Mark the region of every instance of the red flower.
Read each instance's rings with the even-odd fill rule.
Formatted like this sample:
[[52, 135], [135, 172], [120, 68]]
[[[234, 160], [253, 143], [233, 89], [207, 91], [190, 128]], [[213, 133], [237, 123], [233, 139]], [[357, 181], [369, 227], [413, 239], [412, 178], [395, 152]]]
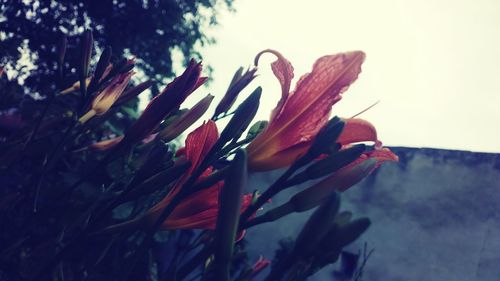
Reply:
[[[213, 186], [195, 193], [183, 200], [163, 223], [161, 227], [163, 229], [215, 229], [219, 206], [218, 202], [220, 190], [224, 183], [221, 181]], [[218, 131], [214, 121], [208, 121], [189, 134], [187, 138], [184, 153], [186, 160], [190, 161], [191, 165], [187, 172], [181, 177], [177, 183], [165, 198], [148, 211], [145, 217], [152, 223], [157, 219], [163, 209], [170, 203], [173, 198], [179, 191], [190, 175], [199, 165], [214, 144], [218, 138]], [[242, 206], [242, 210], [246, 209], [251, 202], [252, 194], [244, 195]], [[200, 178], [200, 180], [211, 174], [213, 168], [208, 168]]]
[[[268, 52], [275, 54], [279, 59], [272, 64], [272, 69], [281, 84], [282, 96], [276, 107], [272, 112], [268, 127], [252, 141], [248, 147], [249, 163], [249, 168], [256, 171], [264, 171], [289, 166], [301, 155], [306, 152], [316, 134], [328, 121], [332, 106], [341, 99], [341, 95], [357, 78], [365, 57], [363, 52], [357, 51], [321, 57], [315, 62], [312, 72], [301, 77], [296, 86], [294, 91], [290, 93], [290, 84], [294, 75], [292, 65], [279, 52], [272, 50], [264, 50], [256, 56], [256, 63], [262, 54]], [[358, 132], [351, 130], [352, 126], [346, 126], [343, 133], [356, 138]]]
[[[352, 143], [368, 141], [372, 141], [375, 142], [375, 147], [373, 150], [363, 153], [360, 157], [323, 180], [320, 184], [325, 183], [335, 186], [337, 190], [344, 191], [363, 178], [367, 176], [376, 169], [384, 162], [391, 161], [397, 162], [399, 159], [389, 148], [382, 147], [382, 143], [378, 140], [376, 130], [374, 126], [366, 120], [354, 118], [344, 120], [345, 124], [344, 129], [337, 141], [339, 143], [344, 147], [348, 147]], [[361, 164], [368, 162], [368, 160], [376, 162], [370, 169], [362, 171], [363, 172], [357, 170], [365, 165]]]

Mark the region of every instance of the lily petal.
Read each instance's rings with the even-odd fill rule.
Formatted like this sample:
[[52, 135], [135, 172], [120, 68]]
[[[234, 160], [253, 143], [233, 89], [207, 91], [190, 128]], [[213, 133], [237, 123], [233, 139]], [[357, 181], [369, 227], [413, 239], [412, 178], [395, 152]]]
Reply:
[[365, 120], [357, 118], [350, 118], [342, 120], [345, 122], [344, 128], [342, 132], [337, 141], [337, 142], [343, 145], [352, 143], [369, 141], [378, 142], [377, 136], [377, 132], [374, 126], [369, 122]]
[[380, 167], [383, 162], [387, 162], [390, 161], [394, 162], [398, 162], [399, 160], [398, 156], [393, 153], [390, 149], [383, 147], [385, 148], [379, 148], [363, 153], [360, 157], [338, 171], [347, 170], [349, 170], [358, 165], [370, 159], [375, 159], [376, 163], [373, 169], [374, 170], [379, 167]]
[[292, 65], [282, 54], [277, 51], [270, 49], [266, 49], [257, 54], [254, 63], [257, 67], [261, 55], [268, 52], [274, 54], [278, 59], [274, 62], [271, 65], [272, 70], [275, 75], [281, 84], [282, 94], [281, 98], [271, 115], [271, 121], [276, 116], [280, 114], [283, 107], [288, 98], [290, 90], [291, 82], [294, 76], [294, 69]]
[[[210, 120], [208, 122], [203, 124], [188, 135], [185, 142], [184, 155], [186, 160], [190, 162], [191, 166], [181, 178], [177, 182], [170, 192], [160, 202], [150, 209], [150, 213], [158, 213], [169, 204], [172, 199], [179, 191], [191, 173], [195, 170], [218, 139], [218, 133], [216, 125], [214, 121]], [[210, 174], [211, 170], [210, 168], [206, 172]]]
[[[216, 225], [217, 215], [218, 217], [219, 204], [218, 200], [220, 188], [223, 186], [220, 184], [198, 192], [192, 195], [181, 202], [163, 224], [162, 223], [161, 229], [167, 230], [168, 229], [209, 229], [214, 230]], [[243, 196], [241, 211], [245, 210], [250, 205], [252, 194], [247, 194]]]
[[[333, 105], [341, 99], [341, 95], [357, 78], [365, 57], [364, 52], [358, 51], [322, 57], [315, 62], [312, 72], [303, 76], [298, 82], [294, 91], [289, 95], [285, 93], [289, 86], [289, 78], [293, 76], [293, 68], [286, 66], [290, 64], [277, 52], [271, 51], [279, 57], [272, 67], [275, 74], [282, 86], [282, 98], [273, 112], [270, 122], [266, 130], [256, 137], [248, 147], [251, 170], [263, 170], [256, 167], [260, 164], [254, 159], [263, 159], [266, 155], [270, 156], [303, 142], [310, 142], [328, 120]], [[263, 52], [271, 52], [268, 50]]]
[[311, 140], [307, 142], [302, 142], [298, 144], [293, 146], [277, 152], [271, 155], [259, 155], [259, 157], [249, 158], [249, 162], [248, 165], [251, 166], [253, 171], [267, 171], [276, 169], [288, 166], [296, 160], [302, 155], [307, 152], [311, 144]]
[[350, 53], [340, 54], [322, 57], [315, 62], [312, 72], [301, 77], [294, 91], [285, 105], [281, 114], [273, 125], [276, 134], [286, 130], [298, 132], [292, 133], [287, 133], [288, 137], [294, 136], [294, 139], [287, 139], [287, 143], [302, 141], [304, 138], [309, 139], [316, 134], [323, 125], [327, 122], [332, 106], [341, 99], [341, 93], [347, 90], [348, 86], [356, 80], [361, 70], [361, 64], [363, 63], [365, 56], [363, 52], [352, 52]]
[[191, 162], [191, 166], [188, 172], [190, 173], [196, 169], [201, 162], [205, 157], [217, 140], [219, 135], [217, 127], [214, 121], [210, 120], [188, 135], [185, 148], [186, 159]]

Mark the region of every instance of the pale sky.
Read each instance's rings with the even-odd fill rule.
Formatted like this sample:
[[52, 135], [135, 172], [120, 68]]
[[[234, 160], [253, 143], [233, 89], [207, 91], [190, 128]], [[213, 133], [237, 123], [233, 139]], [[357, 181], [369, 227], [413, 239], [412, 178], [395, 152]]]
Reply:
[[[361, 75], [333, 108], [333, 115], [349, 117], [380, 99], [379, 104], [361, 116], [374, 124], [384, 145], [397, 146], [428, 147], [493, 152], [500, 152], [500, 43], [500, 0], [461, 1], [457, 0], [391, 1], [387, 0], [343, 1], [312, 0], [304, 1], [282, 0], [235, 0], [236, 13], [224, 13], [219, 17], [220, 25], [212, 33], [219, 43], [202, 49], [205, 63], [214, 67], [213, 82], [205, 91], [216, 95], [215, 103], [221, 98], [235, 70], [240, 66], [249, 66], [258, 52], [267, 48], [277, 49], [294, 64], [296, 79], [310, 70], [315, 60], [323, 55], [352, 50], [363, 50], [367, 55]], [[266, 54], [261, 61], [257, 78], [250, 86], [246, 93], [261, 85], [264, 91], [258, 118], [267, 119], [270, 111], [276, 104], [280, 95], [280, 88], [269, 67], [274, 57]], [[197, 93], [197, 99], [205, 94]]]

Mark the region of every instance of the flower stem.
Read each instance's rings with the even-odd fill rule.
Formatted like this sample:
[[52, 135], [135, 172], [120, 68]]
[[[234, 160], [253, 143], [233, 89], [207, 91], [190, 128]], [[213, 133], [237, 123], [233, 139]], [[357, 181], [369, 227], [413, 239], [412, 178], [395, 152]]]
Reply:
[[259, 196], [255, 202], [251, 205], [242, 213], [240, 217], [240, 221], [239, 230], [242, 230], [244, 225], [245, 225], [250, 217], [270, 199], [285, 188], [287, 187], [287, 179], [301, 166], [294, 164], [276, 181], [263, 193]]

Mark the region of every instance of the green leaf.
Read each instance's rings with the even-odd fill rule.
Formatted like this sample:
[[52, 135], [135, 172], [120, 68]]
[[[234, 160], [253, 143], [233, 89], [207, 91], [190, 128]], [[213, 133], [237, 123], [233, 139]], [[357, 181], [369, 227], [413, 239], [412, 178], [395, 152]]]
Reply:
[[214, 240], [215, 249], [214, 253], [215, 259], [215, 270], [216, 280], [225, 281], [230, 281], [230, 269], [233, 252], [234, 243], [238, 226], [241, 206], [242, 193], [247, 180], [247, 165], [246, 152], [243, 150], [239, 150], [236, 155], [231, 165], [231, 171], [225, 181], [225, 183], [220, 192], [219, 199], [219, 209], [215, 232], [215, 242]]

